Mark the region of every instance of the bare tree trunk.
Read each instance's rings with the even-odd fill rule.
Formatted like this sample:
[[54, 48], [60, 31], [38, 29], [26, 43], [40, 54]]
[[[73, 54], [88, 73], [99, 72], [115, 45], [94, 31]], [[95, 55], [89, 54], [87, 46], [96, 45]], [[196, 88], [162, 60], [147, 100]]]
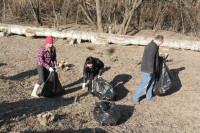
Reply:
[[200, 24], [200, 8], [199, 10], [200, 4], [200, 0], [198, 0], [196, 5], [197, 11], [197, 20]]
[[123, 34], [124, 32], [124, 28], [126, 25], [126, 23], [128, 19], [129, 15], [127, 13], [126, 15], [125, 13], [124, 18], [119, 31], [118, 34]]
[[197, 29], [197, 36], [200, 37], [200, 25], [199, 27], [200, 23], [200, 9], [199, 11], [200, 4], [200, 0], [197, 0], [195, 7], [196, 9], [197, 7], [197, 15], [196, 19], [198, 24]]
[[[182, 1], [186, 7], [192, 8], [196, 8], [197, 9], [197, 13], [196, 16], [197, 14], [196, 18], [198, 25], [200, 24], [200, 9], [199, 11], [200, 4], [200, 0], [197, 0], [195, 4], [196, 5], [193, 5], [191, 0], [182, 0]], [[197, 27], [197, 33], [198, 31], [197, 36], [200, 37], [200, 26], [198, 26]], [[181, 13], [181, 18], [182, 18], [182, 14]], [[184, 21], [182, 20], [182, 24]], [[184, 33], [184, 28], [183, 31]]]
[[[124, 16], [124, 18], [119, 31], [118, 34], [126, 34], [127, 31], [132, 18], [133, 14], [135, 10], [136, 8], [137, 10], [137, 7], [141, 4], [142, 0], [134, 0], [134, 2], [130, 1], [124, 1], [127, 2], [125, 7], [127, 11], [126, 12]], [[130, 10], [128, 12], [128, 7], [127, 6], [130, 4], [128, 3], [133, 3], [133, 4]]]
[[5, 18], [6, 14], [6, 7], [5, 0], [3, 0], [3, 10], [2, 17], [2, 21], [6, 21], [5, 20], [6, 16]]
[[65, 23], [63, 24], [67, 24], [67, 15], [69, 10], [68, 7], [70, 6], [68, 6], [70, 2], [69, 0], [65, 0], [63, 1], [62, 1], [60, 6], [62, 7], [61, 9], [61, 13], [62, 21]]
[[95, 24], [94, 23], [90, 17], [87, 13], [86, 11], [81, 4], [78, 5], [82, 8], [81, 9], [87, 18], [90, 23], [91, 23], [92, 27], [96, 28]]
[[29, 0], [29, 2], [31, 6], [31, 10], [35, 19], [37, 24], [42, 25], [39, 11], [40, 9], [39, 4], [39, 0], [35, 0], [37, 1], [35, 2], [37, 5], [37, 7], [35, 7], [33, 1], [31, 0]]
[[54, 21], [54, 25], [57, 30], [59, 29], [60, 20], [59, 19], [59, 14], [56, 13], [55, 9], [55, 5], [54, 1], [52, 1], [53, 11], [54, 17], [55, 15]]
[[183, 13], [181, 13], [181, 20], [182, 24], [181, 22], [182, 26], [182, 32], [184, 35], [185, 31], [185, 27], [184, 24]]
[[156, 29], [157, 28], [160, 17], [161, 9], [161, 5], [159, 3], [158, 9], [156, 10], [158, 10], [156, 14], [155, 15], [155, 19], [153, 23], [153, 29]]
[[126, 23], [128, 19], [129, 15], [127, 14], [129, 14], [128, 7], [129, 3], [128, 5], [128, 1], [125, 1], [125, 6], [124, 4], [125, 8], [125, 12], [124, 16], [123, 21], [122, 23], [119, 31], [118, 34], [123, 34], [124, 32], [124, 28], [126, 25]]
[[79, 20], [79, 9], [77, 9], [76, 22], [75, 20], [76, 24], [78, 24]]
[[14, 14], [13, 16], [13, 12], [10, 6], [10, 3], [8, 1], [8, 7], [11, 13], [13, 19]]
[[96, 1], [96, 5], [97, 19], [97, 27], [99, 32], [103, 32], [102, 19], [101, 11], [100, 6], [100, 1], [98, 0], [94, 0]]
[[196, 7], [198, 9], [197, 12], [197, 19], [196, 17], [198, 25], [197, 28], [197, 32], [198, 32], [197, 36], [200, 37], [200, 25], [199, 27], [200, 23], [200, 9], [199, 11], [200, 4], [200, 0], [198, 0]]

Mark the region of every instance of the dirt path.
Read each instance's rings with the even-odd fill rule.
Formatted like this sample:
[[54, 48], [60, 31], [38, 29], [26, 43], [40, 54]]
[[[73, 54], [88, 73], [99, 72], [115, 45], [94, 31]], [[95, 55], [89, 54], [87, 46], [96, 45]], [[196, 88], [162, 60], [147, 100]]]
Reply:
[[[169, 58], [174, 61], [166, 63], [175, 78], [175, 82], [171, 90], [168, 91], [166, 96], [160, 97], [156, 96], [152, 101], [147, 102], [144, 95], [140, 105], [133, 106], [131, 99], [141, 80], [140, 65], [137, 64], [141, 59], [144, 48], [143, 46], [130, 46], [108, 45], [96, 45], [88, 43], [83, 43], [70, 46], [66, 40], [58, 40], [54, 43], [57, 49], [57, 57], [58, 61], [64, 60], [75, 66], [69, 71], [60, 71], [58, 72], [61, 83], [65, 90], [65, 95], [58, 98], [39, 98], [35, 99], [30, 97], [31, 92], [38, 79], [36, 68], [36, 59], [38, 52], [38, 48], [45, 42], [45, 38], [32, 39], [19, 36], [12, 36], [8, 37], [0, 37], [0, 85], [0, 132], [76, 132], [106, 132], [110, 133], [125, 132], [177, 132], [188, 132], [197, 133], [200, 129], [200, 99], [199, 95], [200, 75], [200, 52], [177, 50], [160, 47], [160, 53], [169, 53]], [[101, 126], [94, 120], [92, 111], [96, 102], [99, 102], [98, 98], [92, 96], [84, 92], [79, 96], [76, 103], [74, 103], [74, 98], [81, 93], [82, 71], [84, 60], [89, 55], [97, 57], [101, 59], [109, 69], [101, 76], [114, 86], [117, 94], [117, 98], [116, 103], [121, 111], [121, 117], [117, 126]], [[55, 121], [51, 124], [47, 126], [41, 126], [36, 118], [37, 114], [49, 111], [55, 115]], [[112, 48], [116, 50], [111, 56], [107, 50]], [[117, 62], [112, 60], [117, 58]]]

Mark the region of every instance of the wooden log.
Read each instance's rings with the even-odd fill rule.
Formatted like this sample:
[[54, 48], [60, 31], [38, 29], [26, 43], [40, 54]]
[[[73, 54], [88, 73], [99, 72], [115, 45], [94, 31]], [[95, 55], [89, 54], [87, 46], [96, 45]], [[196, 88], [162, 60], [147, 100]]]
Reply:
[[0, 32], [0, 36], [2, 37], [6, 35], [6, 33], [4, 32]]
[[[146, 45], [154, 38], [139, 36], [117, 35], [116, 34], [104, 33], [89, 32], [83, 31], [67, 30], [59, 31], [54, 29], [39, 27], [24, 26], [7, 24], [0, 23], [0, 32], [3, 32], [7, 34], [15, 34], [29, 36], [43, 36], [45, 37], [50, 36], [58, 38], [66, 38], [90, 41], [95, 44], [108, 44], [110, 43], [122, 45]], [[185, 49], [197, 51], [200, 51], [200, 41], [179, 40], [169, 39], [165, 39], [164, 43], [161, 46], [178, 49]]]

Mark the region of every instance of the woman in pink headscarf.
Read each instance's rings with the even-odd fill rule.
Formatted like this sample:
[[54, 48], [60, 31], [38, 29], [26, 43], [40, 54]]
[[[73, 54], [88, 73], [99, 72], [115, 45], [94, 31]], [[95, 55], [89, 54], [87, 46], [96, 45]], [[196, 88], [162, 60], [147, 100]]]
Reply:
[[[49, 72], [53, 72], [55, 70], [57, 73], [58, 68], [57, 66], [56, 53], [56, 49], [53, 45], [53, 38], [51, 37], [47, 37], [46, 40], [46, 44], [41, 46], [39, 49], [39, 53], [36, 61], [37, 63], [37, 70], [39, 75], [39, 79], [38, 81], [35, 85], [33, 90], [31, 94], [31, 96], [36, 97], [38, 97], [37, 93], [36, 93], [41, 84], [47, 80], [49, 73]], [[55, 66], [55, 69], [54, 68]]]

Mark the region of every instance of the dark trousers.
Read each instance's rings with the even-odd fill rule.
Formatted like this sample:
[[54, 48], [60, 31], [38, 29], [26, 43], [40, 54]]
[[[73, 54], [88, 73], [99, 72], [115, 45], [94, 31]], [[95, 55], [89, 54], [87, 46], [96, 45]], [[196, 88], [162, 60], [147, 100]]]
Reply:
[[44, 67], [37, 64], [37, 69], [39, 77], [39, 79], [37, 83], [37, 84], [41, 85], [42, 83], [46, 81], [49, 75], [49, 71], [45, 68]]
[[88, 91], [91, 91], [92, 89], [92, 82], [94, 78], [98, 73], [89, 73], [89, 80], [88, 87]]

